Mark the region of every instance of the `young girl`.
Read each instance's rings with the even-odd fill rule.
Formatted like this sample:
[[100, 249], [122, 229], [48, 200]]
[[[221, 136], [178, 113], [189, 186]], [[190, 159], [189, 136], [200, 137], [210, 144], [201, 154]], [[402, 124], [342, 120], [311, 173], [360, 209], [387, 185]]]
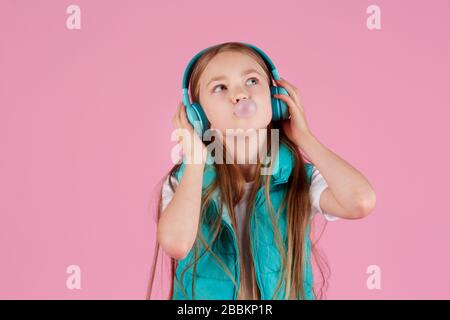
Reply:
[[[272, 74], [261, 55], [247, 45], [237, 42], [229, 42], [214, 46], [205, 51], [194, 65], [189, 81], [191, 100], [200, 104], [210, 124], [210, 129], [217, 134], [215, 141], [200, 138], [188, 121], [185, 108], [181, 102], [173, 119], [174, 126], [189, 133], [178, 139], [184, 153], [183, 162], [176, 164], [164, 178], [158, 205], [157, 226], [157, 241], [147, 297], [151, 296], [159, 245], [171, 259], [171, 276], [173, 280], [170, 292], [171, 299], [315, 299], [319, 296], [314, 288], [311, 261], [311, 219], [318, 212], [328, 220], [363, 218], [375, 208], [375, 192], [362, 174], [319, 142], [309, 130], [297, 88], [285, 80], [273, 78], [277, 86], [285, 88], [289, 95], [279, 94], [272, 95], [287, 104], [290, 118], [272, 122], [271, 98]], [[228, 129], [265, 129], [266, 134], [255, 143], [246, 142], [235, 149], [227, 144]], [[208, 145], [218, 142], [223, 152], [214, 158], [223, 160], [211, 162]], [[260, 174], [269, 157], [260, 157], [263, 145], [270, 156], [270, 175]], [[246, 116], [237, 116], [237, 109], [250, 100], [252, 108]], [[272, 148], [273, 130], [278, 130], [279, 148]], [[303, 153], [309, 157], [309, 162], [305, 162]]]

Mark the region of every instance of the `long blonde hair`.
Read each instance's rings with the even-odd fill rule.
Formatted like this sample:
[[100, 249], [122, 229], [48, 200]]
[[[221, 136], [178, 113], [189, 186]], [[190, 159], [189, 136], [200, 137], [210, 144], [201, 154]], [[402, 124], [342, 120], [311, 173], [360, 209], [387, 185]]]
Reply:
[[[278, 212], [286, 205], [287, 231], [287, 249], [283, 242], [276, 223], [275, 212], [269, 196], [270, 186], [270, 179], [263, 179], [260, 174], [255, 174], [255, 182], [249, 193], [246, 211], [246, 220], [250, 216], [256, 194], [261, 184], [265, 186], [265, 193], [273, 225], [275, 242], [282, 259], [282, 274], [278, 280], [274, 296], [278, 293], [283, 282], [286, 284], [284, 295], [285, 299], [291, 299], [304, 298], [305, 294], [303, 277], [305, 264], [304, 258], [305, 234], [310, 215], [309, 185], [306, 174], [304, 156], [295, 144], [287, 136], [283, 130], [280, 123], [276, 121], [269, 124], [267, 130], [267, 141], [270, 141], [271, 129], [278, 129], [280, 142], [285, 144], [294, 155], [295, 161], [291, 175], [288, 181], [288, 190]], [[244, 195], [244, 189], [245, 179], [236, 164], [226, 164], [224, 157], [222, 163], [214, 163], [217, 174], [215, 181], [202, 193], [200, 223], [202, 222], [214, 191], [219, 189], [223, 201], [222, 205], [226, 205], [234, 228], [236, 231], [236, 220], [234, 208]], [[226, 42], [209, 48], [197, 61], [193, 69], [190, 79], [189, 88], [192, 101], [199, 101], [199, 78], [211, 59], [220, 52], [229, 51], [239, 52], [251, 56], [263, 68], [269, 80], [268, 85], [272, 84], [271, 75], [263, 59], [254, 50], [239, 42]], [[200, 228], [193, 246], [195, 260], [181, 273], [181, 279], [190, 266], [195, 267], [197, 262], [201, 257], [196, 256], [200, 242], [216, 259], [220, 259], [211, 250], [212, 244], [216, 239], [220, 229], [221, 220], [219, 215], [218, 219], [209, 223], [214, 233], [212, 242], [208, 245], [203, 239]], [[313, 289], [315, 299], [321, 298], [328, 283], [320, 263], [324, 261], [317, 253], [316, 242], [311, 241], [311, 251], [322, 276], [322, 285], [319, 290]], [[260, 299], [260, 293], [256, 281], [254, 266], [251, 262], [250, 270], [246, 270], [240, 257], [241, 280], [243, 272], [249, 272], [251, 279], [251, 299]], [[162, 204], [162, 183], [170, 176], [174, 177], [181, 164], [177, 163], [172, 168], [160, 181], [160, 186], [156, 214], [156, 221], [158, 222], [161, 214]], [[147, 299], [151, 298], [155, 275], [157, 261], [159, 254], [159, 243], [156, 241], [147, 294]], [[171, 277], [171, 283], [169, 299], [173, 297], [173, 281], [178, 260], [170, 257]], [[262, 163], [258, 160], [255, 172], [260, 172]], [[229, 271], [225, 271], [236, 285], [236, 281]], [[247, 238], [250, 233], [250, 224], [247, 224]], [[169, 184], [173, 191], [175, 190], [169, 179]], [[219, 265], [226, 266], [223, 262], [219, 261]], [[225, 145], [223, 144], [225, 158], [226, 151]], [[206, 145], [212, 142], [204, 141]], [[270, 152], [270, 142], [267, 150]], [[309, 236], [311, 238], [313, 227]], [[328, 272], [328, 265], [325, 265]]]

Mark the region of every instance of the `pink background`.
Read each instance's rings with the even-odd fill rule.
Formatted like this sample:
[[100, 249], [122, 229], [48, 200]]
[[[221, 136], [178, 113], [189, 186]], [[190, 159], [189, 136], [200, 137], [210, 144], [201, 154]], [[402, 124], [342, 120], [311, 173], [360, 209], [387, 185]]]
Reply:
[[[171, 168], [170, 152], [175, 143], [169, 138], [173, 128], [171, 119], [181, 98], [181, 78], [188, 61], [194, 54], [208, 46], [227, 41], [245, 41], [260, 47], [272, 58], [282, 76], [299, 87], [308, 122], [315, 136], [325, 145], [358, 169], [367, 177], [377, 192], [377, 208], [367, 219], [329, 222], [320, 243], [332, 270], [328, 299], [349, 299], [450, 298], [450, 212], [448, 208], [449, 152], [450, 1], [280, 1], [263, 3], [259, 1], [23, 1], [3, 0], [0, 5], [0, 298], [43, 299], [144, 299], [155, 236], [154, 212], [159, 180]], [[81, 30], [66, 29], [66, 7], [75, 3], [81, 7]], [[66, 289], [66, 267], [73, 264], [81, 266], [81, 290]], [[381, 31], [366, 28], [367, 8], [371, 3], [381, 7]], [[369, 290], [366, 285], [368, 265], [378, 265], [381, 269], [381, 290]]]

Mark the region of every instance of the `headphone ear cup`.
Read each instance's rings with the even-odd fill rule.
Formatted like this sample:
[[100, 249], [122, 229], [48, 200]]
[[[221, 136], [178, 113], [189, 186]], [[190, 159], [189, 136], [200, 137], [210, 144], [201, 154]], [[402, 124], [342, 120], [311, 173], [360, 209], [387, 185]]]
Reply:
[[208, 128], [209, 126], [209, 122], [203, 110], [203, 109], [199, 103], [194, 102], [190, 106], [186, 107], [186, 112], [189, 123], [191, 124], [195, 131], [199, 136], [202, 139], [203, 135]]
[[272, 109], [272, 121], [277, 121], [282, 120], [289, 119], [289, 114], [288, 105], [283, 101], [274, 97], [273, 95], [276, 94], [284, 94], [288, 96], [289, 96], [287, 90], [280, 86], [272, 86], [271, 84], [270, 89], [271, 93]]

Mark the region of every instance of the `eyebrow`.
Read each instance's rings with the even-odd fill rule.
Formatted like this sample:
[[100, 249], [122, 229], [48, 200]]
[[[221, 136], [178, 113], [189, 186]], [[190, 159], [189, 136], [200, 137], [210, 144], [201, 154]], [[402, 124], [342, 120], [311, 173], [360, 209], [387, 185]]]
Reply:
[[[207, 83], [206, 87], [209, 87], [210, 84], [215, 81], [221, 80], [226, 78], [226, 77], [222, 75], [223, 76], [218, 76], [213, 78]], [[262, 76], [256, 69], [252, 68], [246, 70], [244, 70], [241, 75], [242, 76], [246, 75], [253, 72], [257, 73]]]

